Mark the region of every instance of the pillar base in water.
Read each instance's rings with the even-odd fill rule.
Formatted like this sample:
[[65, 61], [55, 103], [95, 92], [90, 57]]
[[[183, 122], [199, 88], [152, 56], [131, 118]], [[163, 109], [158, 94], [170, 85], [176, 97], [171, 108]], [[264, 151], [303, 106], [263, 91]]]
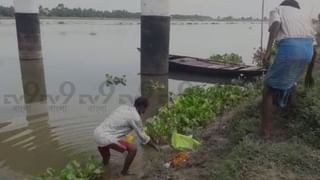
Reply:
[[162, 106], [168, 104], [169, 97], [168, 88], [168, 77], [167, 75], [161, 76], [152, 76], [142, 75], [141, 78], [141, 95], [149, 99], [149, 107], [145, 115], [144, 115], [146, 118], [154, 116]]

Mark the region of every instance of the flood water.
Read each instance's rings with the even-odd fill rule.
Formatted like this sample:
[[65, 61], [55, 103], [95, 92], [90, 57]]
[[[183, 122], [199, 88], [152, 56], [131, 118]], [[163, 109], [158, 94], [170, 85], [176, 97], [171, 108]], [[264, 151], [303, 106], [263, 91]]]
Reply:
[[[0, 176], [0, 180], [15, 179], [38, 174], [45, 171], [46, 167], [60, 168], [64, 166], [66, 162], [73, 159], [84, 160], [81, 158], [97, 154], [96, 147], [92, 137], [93, 129], [113, 110], [120, 104], [133, 102], [134, 98], [142, 94], [151, 95], [144, 85], [153, 82], [161, 82], [165, 87], [158, 92], [151, 93], [154, 105], [164, 104], [168, 98], [168, 92], [178, 93], [187, 87], [198, 84], [193, 76], [190, 82], [187, 75], [171, 75], [167, 77], [142, 77], [138, 75], [140, 71], [139, 54], [136, 48], [140, 46], [140, 26], [138, 21], [124, 20], [41, 20], [43, 63], [19, 64], [15, 25], [13, 20], [0, 20]], [[252, 64], [253, 49], [259, 46], [260, 40], [260, 25], [251, 23], [225, 24], [227, 23], [215, 24], [208, 22], [172, 22], [171, 31], [170, 53], [175, 54], [202, 57], [208, 57], [213, 53], [235, 52], [241, 55], [247, 64]], [[126, 75], [127, 81], [127, 86], [120, 85], [108, 87], [104, 84], [106, 73], [116, 76]], [[118, 160], [120, 155], [115, 155], [112, 160], [116, 167], [121, 167], [122, 162]], [[33, 98], [39, 91], [48, 96], [47, 100]], [[26, 81], [36, 82], [23, 90], [22, 84]], [[33, 100], [26, 104], [24, 99], [29, 97]], [[214, 82], [216, 78], [208, 78], [208, 82]], [[156, 111], [156, 105], [152, 111]], [[136, 166], [142, 165], [137, 162]]]

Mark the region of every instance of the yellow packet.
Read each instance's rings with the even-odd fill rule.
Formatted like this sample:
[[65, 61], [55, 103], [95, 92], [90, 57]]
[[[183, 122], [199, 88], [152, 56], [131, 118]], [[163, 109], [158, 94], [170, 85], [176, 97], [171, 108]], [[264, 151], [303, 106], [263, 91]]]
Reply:
[[126, 140], [129, 144], [130, 143], [134, 142], [135, 138], [135, 136], [130, 133], [126, 135]]

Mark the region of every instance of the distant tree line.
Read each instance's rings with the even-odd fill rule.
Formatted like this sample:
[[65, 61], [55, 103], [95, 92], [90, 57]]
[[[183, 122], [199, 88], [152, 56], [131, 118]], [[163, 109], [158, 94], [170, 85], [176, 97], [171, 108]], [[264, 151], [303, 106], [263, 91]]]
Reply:
[[[57, 6], [51, 9], [40, 6], [39, 9], [39, 15], [43, 17], [75, 17], [98, 18], [133, 18], [135, 19], [140, 18], [141, 14], [137, 12], [129, 12], [125, 10], [114, 10], [110, 11], [104, 10], [106, 11], [96, 10], [91, 8], [87, 9], [77, 8], [69, 8], [64, 6], [64, 4], [58, 4]], [[209, 21], [213, 20], [218, 21], [256, 21], [261, 20], [260, 18], [248, 17], [241, 17], [237, 18], [232, 16], [223, 17], [217, 16], [215, 19], [209, 16], [195, 15], [181, 15], [176, 14], [172, 15], [172, 19], [183, 20], [198, 20]], [[14, 7], [8, 7], [0, 6], [0, 17], [14, 17]], [[268, 20], [266, 16], [263, 20]], [[320, 13], [318, 17], [320, 21]]]
[[[41, 5], [39, 8], [39, 15], [43, 17], [76, 17], [97, 18], [132, 18], [136, 19], [141, 17], [141, 13], [135, 12], [129, 12], [125, 10], [114, 10], [110, 11], [104, 10], [106, 11], [96, 10], [91, 8], [87, 9], [77, 8], [69, 8], [64, 6], [64, 4], [58, 4], [57, 6], [51, 9], [42, 7]], [[190, 15], [172, 15], [173, 20], [174, 19], [189, 20], [212, 20], [214, 19], [208, 16]], [[8, 7], [0, 6], [0, 16], [7, 17], [14, 17], [14, 8], [12, 7]]]
[[[260, 21], [261, 19], [262, 18], [247, 17], [235, 17], [231, 16], [223, 17], [217, 16], [215, 19], [215, 20], [220, 21]], [[269, 19], [266, 17], [264, 17], [265, 22], [267, 20]]]
[[57, 7], [51, 9], [45, 8], [44, 9], [41, 5], [39, 8], [39, 12], [40, 16], [57, 17], [83, 17], [110, 18], [138, 18], [140, 17], [140, 13], [135, 13], [129, 12], [125, 10], [117, 10], [109, 11], [105, 10], [105, 11], [96, 10], [91, 8], [87, 9], [77, 8], [68, 8], [66, 7], [62, 4], [58, 4]]
[[14, 8], [12, 7], [8, 7], [0, 6], [0, 16], [7, 17], [13, 17], [14, 15]]
[[184, 15], [174, 14], [171, 16], [173, 19], [184, 20], [196, 20], [209, 21], [214, 20], [213, 18], [209, 16], [193, 15]]
[[232, 16], [223, 17], [217, 16], [215, 19], [215, 20], [220, 21], [257, 21], [261, 20], [260, 18], [246, 17], [244, 17], [236, 18]]

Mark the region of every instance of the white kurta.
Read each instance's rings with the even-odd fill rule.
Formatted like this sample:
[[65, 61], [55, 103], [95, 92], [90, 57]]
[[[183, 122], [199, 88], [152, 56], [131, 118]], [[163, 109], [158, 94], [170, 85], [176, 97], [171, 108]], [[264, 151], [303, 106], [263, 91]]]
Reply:
[[316, 32], [312, 24], [312, 19], [307, 17], [301, 10], [293, 7], [285, 6], [279, 6], [274, 10], [270, 12], [270, 20], [269, 25], [271, 26], [274, 22], [278, 22], [281, 24], [281, 28], [279, 33], [277, 37], [277, 41], [279, 41], [283, 39], [292, 38], [313, 38], [314, 40]]
[[144, 132], [141, 118], [137, 111], [135, 107], [130, 106], [126, 105], [123, 105], [119, 107], [99, 125], [94, 131], [94, 138], [100, 148], [101, 147], [106, 146], [113, 143], [116, 143], [132, 131], [135, 131], [142, 143], [142, 144], [146, 144], [150, 141], [150, 137]]

